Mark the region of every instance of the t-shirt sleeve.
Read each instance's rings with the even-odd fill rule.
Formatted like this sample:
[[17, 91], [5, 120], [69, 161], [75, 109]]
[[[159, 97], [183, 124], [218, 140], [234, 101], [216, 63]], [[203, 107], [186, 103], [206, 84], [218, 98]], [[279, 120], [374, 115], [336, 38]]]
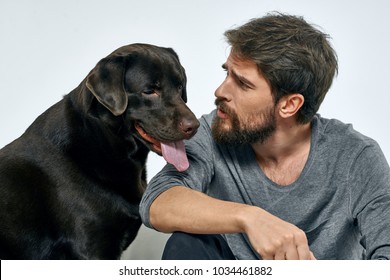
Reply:
[[149, 209], [154, 200], [163, 192], [175, 186], [185, 186], [198, 191], [205, 192], [206, 187], [208, 186], [213, 176], [214, 170], [213, 158], [214, 152], [213, 153], [214, 146], [211, 134], [211, 129], [206, 117], [201, 117], [200, 122], [201, 124], [195, 136], [189, 140], [185, 142], [186, 151], [190, 166], [186, 171], [182, 172], [177, 171], [172, 165], [168, 164], [155, 176], [150, 181], [142, 198], [140, 205], [140, 213], [143, 223], [148, 227], [152, 228], [149, 218]]
[[366, 258], [371, 259], [390, 259], [390, 169], [383, 153], [377, 143], [373, 140], [372, 144], [364, 148], [360, 153], [350, 171], [351, 205], [352, 214], [359, 227], [362, 236], [361, 243], [366, 248]]

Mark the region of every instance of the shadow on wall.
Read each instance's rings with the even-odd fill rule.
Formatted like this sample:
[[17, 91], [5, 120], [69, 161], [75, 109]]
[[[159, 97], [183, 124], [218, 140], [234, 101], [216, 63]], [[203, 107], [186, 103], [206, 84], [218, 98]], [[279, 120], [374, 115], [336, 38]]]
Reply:
[[170, 236], [170, 234], [161, 233], [154, 230], [148, 228], [142, 225], [135, 240], [122, 255], [121, 260], [160, 260], [161, 258], [164, 247], [167, 240]]

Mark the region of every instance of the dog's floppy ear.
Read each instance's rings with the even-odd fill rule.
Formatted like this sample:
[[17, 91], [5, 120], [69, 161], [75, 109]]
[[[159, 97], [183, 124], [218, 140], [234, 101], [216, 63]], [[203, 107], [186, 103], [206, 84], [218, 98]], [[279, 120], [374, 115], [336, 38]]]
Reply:
[[124, 113], [128, 104], [128, 99], [124, 87], [124, 76], [126, 60], [124, 56], [117, 56], [115, 57], [102, 59], [89, 74], [86, 79], [86, 85], [87, 87], [102, 105], [112, 112], [113, 115], [118, 116]]

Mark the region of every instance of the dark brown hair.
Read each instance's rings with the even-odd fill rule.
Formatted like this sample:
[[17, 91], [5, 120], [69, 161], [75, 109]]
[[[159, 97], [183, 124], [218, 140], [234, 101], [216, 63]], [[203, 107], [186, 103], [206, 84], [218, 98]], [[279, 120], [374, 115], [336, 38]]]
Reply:
[[268, 15], [264, 17], [251, 20], [238, 28], [224, 32], [228, 42], [232, 47], [232, 51], [243, 58], [253, 60], [257, 65], [261, 74], [268, 80], [271, 86], [275, 102], [279, 102], [280, 98], [291, 93], [301, 93], [304, 97], [305, 101], [297, 116], [297, 122], [302, 123], [308, 123], [317, 112], [338, 70], [337, 55], [328, 41], [329, 36], [306, 22], [302, 17], [287, 15], [278, 13]]

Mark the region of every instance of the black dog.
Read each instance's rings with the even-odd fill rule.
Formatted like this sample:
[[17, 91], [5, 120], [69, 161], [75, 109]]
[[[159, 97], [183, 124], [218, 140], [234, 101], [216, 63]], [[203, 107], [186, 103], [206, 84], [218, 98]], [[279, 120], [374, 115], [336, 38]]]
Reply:
[[21, 137], [0, 150], [0, 259], [119, 259], [122, 253], [135, 238], [141, 223], [138, 211], [138, 205], [146, 184], [145, 164], [149, 150], [163, 154], [167, 161], [175, 165], [180, 172], [188, 167], [182, 140], [193, 137], [200, 123], [186, 105], [186, 75], [175, 52], [171, 49], [142, 44], [134, 44], [120, 48], [99, 62], [78, 87], [36, 119]]

